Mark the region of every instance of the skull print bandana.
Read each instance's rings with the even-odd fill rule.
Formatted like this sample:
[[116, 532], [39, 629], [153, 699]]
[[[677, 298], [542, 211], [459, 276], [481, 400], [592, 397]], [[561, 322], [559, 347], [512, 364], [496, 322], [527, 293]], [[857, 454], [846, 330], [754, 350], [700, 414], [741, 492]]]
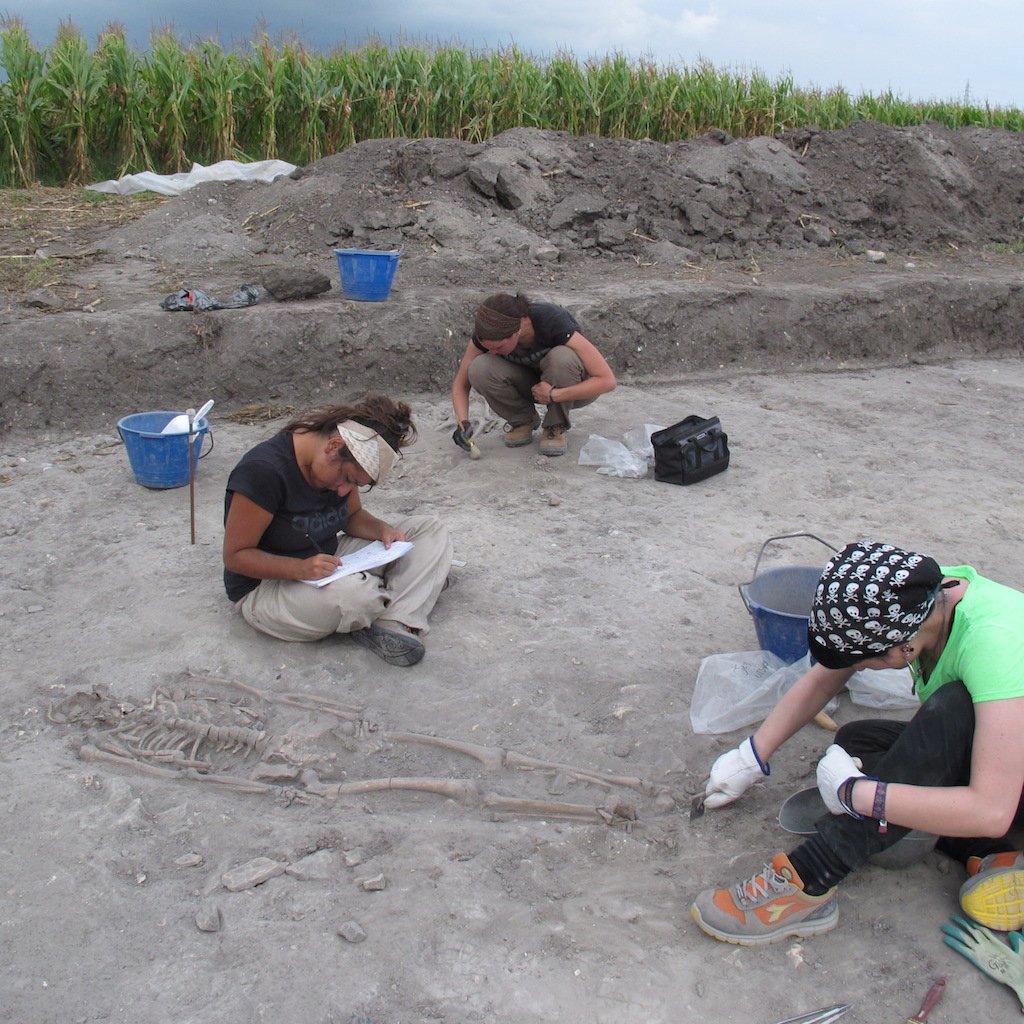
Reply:
[[808, 641], [811, 656], [828, 669], [850, 668], [859, 661], [881, 655], [914, 636], [932, 609], [943, 574], [934, 559], [885, 544], [862, 540], [846, 546], [828, 562], [818, 582], [808, 622]]

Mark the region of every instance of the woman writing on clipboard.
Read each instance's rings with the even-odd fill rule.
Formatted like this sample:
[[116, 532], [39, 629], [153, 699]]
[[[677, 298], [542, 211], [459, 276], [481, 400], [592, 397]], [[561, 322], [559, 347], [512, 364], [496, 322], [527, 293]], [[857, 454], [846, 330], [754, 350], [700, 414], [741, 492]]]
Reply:
[[[315, 641], [336, 633], [349, 634], [354, 641], [393, 665], [411, 666], [423, 658], [427, 618], [446, 583], [453, 553], [446, 526], [431, 515], [406, 516], [390, 525], [363, 508], [359, 493], [383, 482], [403, 450], [416, 436], [409, 405], [370, 393], [353, 404], [322, 409], [289, 422], [279, 433], [245, 453], [228, 478], [225, 497], [224, 578], [226, 592], [246, 622], [259, 631], [286, 641]], [[347, 554], [377, 540], [389, 547], [395, 541], [412, 541], [412, 550], [377, 570], [346, 575], [320, 587], [305, 584], [331, 576]]]

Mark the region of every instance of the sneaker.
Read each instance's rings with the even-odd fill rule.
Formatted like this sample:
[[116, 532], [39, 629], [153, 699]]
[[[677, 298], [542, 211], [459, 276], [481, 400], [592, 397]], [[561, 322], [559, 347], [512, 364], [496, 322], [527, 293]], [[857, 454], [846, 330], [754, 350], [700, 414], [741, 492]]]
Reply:
[[567, 444], [564, 427], [559, 426], [544, 427], [544, 432], [540, 442], [540, 454], [551, 457], [565, 455], [567, 448]]
[[967, 863], [969, 876], [960, 889], [959, 897], [961, 906], [965, 913], [982, 925], [998, 931], [1011, 931], [1024, 928], [1024, 853], [1012, 851], [988, 855], [984, 858], [970, 857]]
[[353, 631], [349, 634], [354, 642], [372, 652], [389, 664], [405, 667], [413, 666], [422, 659], [425, 653], [424, 645], [416, 636], [403, 630], [397, 623], [393, 628], [386, 627], [375, 621], [369, 626]]
[[504, 444], [506, 447], [513, 448], [524, 446], [532, 443], [534, 426], [528, 423], [519, 425], [505, 424]]
[[721, 941], [746, 946], [766, 945], [792, 937], [803, 938], [829, 931], [836, 926], [838, 919], [838, 901], [836, 887], [819, 896], [804, 895], [802, 882], [786, 855], [779, 853], [753, 877], [727, 889], [709, 889], [699, 894], [691, 908], [691, 916], [705, 933]]

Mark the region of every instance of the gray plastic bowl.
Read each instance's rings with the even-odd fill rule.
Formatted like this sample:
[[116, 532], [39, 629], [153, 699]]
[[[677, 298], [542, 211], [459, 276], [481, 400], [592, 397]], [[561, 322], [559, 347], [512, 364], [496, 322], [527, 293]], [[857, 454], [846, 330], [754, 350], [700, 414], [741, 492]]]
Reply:
[[[789, 797], [782, 806], [779, 813], [779, 823], [788, 832], [799, 835], [813, 835], [816, 831], [814, 823], [828, 811], [816, 786], [801, 791]], [[917, 830], [913, 830], [889, 848], [873, 855], [869, 859], [871, 864], [887, 869], [902, 869], [918, 862], [933, 849], [939, 836]]]

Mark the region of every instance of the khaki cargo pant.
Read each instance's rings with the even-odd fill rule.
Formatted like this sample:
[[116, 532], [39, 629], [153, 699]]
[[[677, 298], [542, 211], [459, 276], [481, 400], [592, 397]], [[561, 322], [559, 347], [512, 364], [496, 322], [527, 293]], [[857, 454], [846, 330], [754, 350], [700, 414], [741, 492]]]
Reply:
[[[335, 633], [347, 633], [367, 626], [378, 618], [394, 621], [425, 634], [429, 629], [427, 618], [439, 596], [451, 567], [453, 548], [446, 527], [434, 516], [409, 516], [392, 523], [415, 545], [410, 552], [393, 562], [367, 573], [355, 573], [318, 588], [297, 581], [265, 580], [235, 605], [248, 624], [261, 632], [285, 641], [315, 641]], [[365, 546], [370, 541], [343, 536], [335, 552], [339, 557]]]
[[[582, 382], [588, 376], [577, 354], [562, 344], [550, 350], [541, 360], [537, 367], [526, 367], [510, 362], [499, 356], [488, 353], [477, 356], [469, 365], [468, 373], [471, 385], [484, 397], [495, 412], [513, 426], [525, 424], [537, 425], [538, 418], [536, 406], [530, 389], [542, 380], [557, 388], [568, 387]], [[595, 398], [582, 401], [554, 403], [546, 406], [542, 426], [558, 426], [568, 429], [571, 425], [568, 414], [570, 410], [590, 404]]]

